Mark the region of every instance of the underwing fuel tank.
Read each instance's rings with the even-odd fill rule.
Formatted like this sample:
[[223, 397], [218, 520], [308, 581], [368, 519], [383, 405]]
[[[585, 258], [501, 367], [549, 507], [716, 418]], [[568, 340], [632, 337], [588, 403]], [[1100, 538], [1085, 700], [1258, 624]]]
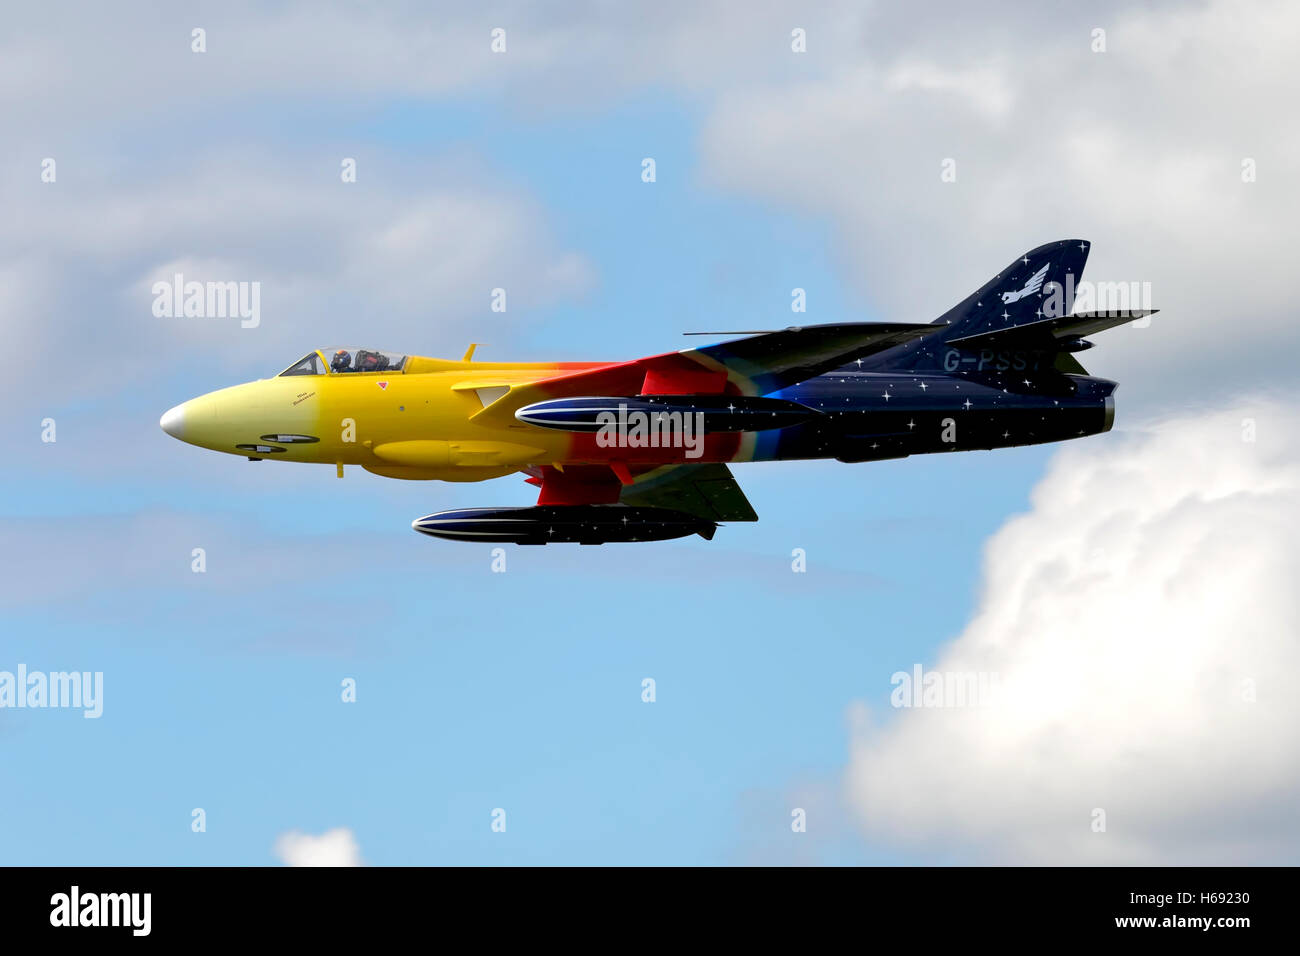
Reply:
[[669, 509], [611, 504], [456, 509], [437, 513], [412, 522], [413, 529], [427, 535], [453, 540], [542, 545], [552, 543], [600, 544], [614, 542], [667, 540], [696, 534], [711, 540], [717, 527], [716, 522], [687, 513]]
[[639, 419], [655, 426], [666, 416], [680, 416], [676, 421], [669, 417], [664, 423], [680, 428], [682, 415], [702, 415], [702, 419], [692, 419], [691, 428], [702, 422], [704, 432], [739, 432], [778, 429], [800, 424], [822, 413], [796, 402], [779, 399], [733, 395], [641, 395], [632, 397], [577, 397], [545, 400], [519, 408], [514, 415], [522, 423], [571, 432], [595, 432], [610, 426], [621, 428], [636, 424]]

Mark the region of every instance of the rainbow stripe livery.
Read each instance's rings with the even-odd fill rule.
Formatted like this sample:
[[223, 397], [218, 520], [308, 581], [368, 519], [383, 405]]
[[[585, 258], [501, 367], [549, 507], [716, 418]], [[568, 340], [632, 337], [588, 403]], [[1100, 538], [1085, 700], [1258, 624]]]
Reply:
[[932, 324], [856, 323], [794, 327], [625, 362], [501, 363], [473, 361], [474, 346], [458, 361], [348, 348], [315, 350], [277, 376], [200, 396], [168, 411], [159, 423], [168, 434], [192, 444], [257, 460], [281, 460], [360, 467], [382, 476], [415, 480], [480, 481], [520, 471], [540, 491], [534, 507], [461, 509], [417, 519], [415, 530], [448, 539], [526, 543], [657, 540], [691, 534], [712, 538], [718, 522], [758, 519], [727, 466], [733, 462], [828, 458], [851, 462], [1056, 441], [1107, 431], [1113, 422], [1115, 383], [1088, 375], [1072, 355], [1090, 346], [1083, 336], [1148, 315], [1148, 311], [1072, 314], [1072, 294], [1087, 258], [1087, 243], [1065, 239], [1028, 252]]

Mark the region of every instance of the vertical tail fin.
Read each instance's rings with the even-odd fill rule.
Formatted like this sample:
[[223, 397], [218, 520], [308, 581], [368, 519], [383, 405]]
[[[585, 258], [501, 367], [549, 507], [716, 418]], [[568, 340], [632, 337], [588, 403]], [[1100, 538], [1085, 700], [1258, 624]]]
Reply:
[[[951, 340], [966, 339], [1071, 313], [1074, 302], [1074, 292], [1081, 278], [1091, 244], [1074, 239], [1056, 241], [1038, 247], [1017, 258], [981, 287], [931, 323], [944, 328], [931, 337], [880, 355], [879, 366], [887, 368], [945, 371], [981, 371], [1002, 361], [998, 355], [991, 360], [968, 344], [948, 344]], [[1052, 368], [1058, 371], [1085, 375], [1084, 369], [1065, 351], [1049, 341], [1033, 360], [1035, 367]], [[1028, 358], [1012, 354], [1006, 359], [1018, 369], [1024, 368]]]
[[1081, 278], [1091, 244], [1081, 240], [1059, 240], [1035, 248], [1015, 260], [979, 289], [935, 320], [935, 324], [945, 324], [951, 327], [945, 338], [973, 335], [1036, 321], [1047, 315], [1068, 315], [1072, 309], [1075, 288]]

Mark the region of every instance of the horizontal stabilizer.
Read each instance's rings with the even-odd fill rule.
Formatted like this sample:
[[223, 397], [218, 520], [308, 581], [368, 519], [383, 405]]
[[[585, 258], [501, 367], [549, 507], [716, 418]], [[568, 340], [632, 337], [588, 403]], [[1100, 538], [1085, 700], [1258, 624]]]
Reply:
[[1153, 314], [1159, 310], [1115, 310], [1079, 313], [1027, 323], [950, 339], [947, 344], [964, 349], [1003, 348], [1058, 348], [1066, 342], [1128, 323]]

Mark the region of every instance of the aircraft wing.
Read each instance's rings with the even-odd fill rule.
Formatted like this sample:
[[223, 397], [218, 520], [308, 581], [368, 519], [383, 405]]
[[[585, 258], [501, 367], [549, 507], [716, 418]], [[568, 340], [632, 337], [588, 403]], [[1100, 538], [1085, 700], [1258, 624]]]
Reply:
[[642, 394], [718, 394], [763, 395], [829, 371], [858, 359], [943, 329], [939, 325], [898, 323], [851, 323], [788, 328], [713, 345], [566, 373], [511, 387], [504, 395], [471, 417], [488, 424], [504, 424], [519, 407], [548, 399], [575, 396], [628, 396]]
[[653, 507], [682, 512], [711, 521], [757, 521], [758, 517], [727, 466], [720, 463], [700, 463], [639, 467], [634, 474], [629, 468], [606, 465], [570, 465], [561, 470], [551, 465], [526, 469], [528, 483], [540, 487], [538, 506], [574, 506], [620, 504], [636, 507]]
[[636, 506], [661, 507], [716, 521], [757, 521], [758, 517], [728, 467], [718, 463], [668, 465], [638, 477], [635, 483], [622, 488], [620, 503]]
[[847, 323], [790, 328], [676, 353], [681, 358], [725, 370], [727, 381], [737, 386], [740, 394], [763, 395], [827, 372], [853, 361], [940, 330], [932, 324], [882, 323]]

